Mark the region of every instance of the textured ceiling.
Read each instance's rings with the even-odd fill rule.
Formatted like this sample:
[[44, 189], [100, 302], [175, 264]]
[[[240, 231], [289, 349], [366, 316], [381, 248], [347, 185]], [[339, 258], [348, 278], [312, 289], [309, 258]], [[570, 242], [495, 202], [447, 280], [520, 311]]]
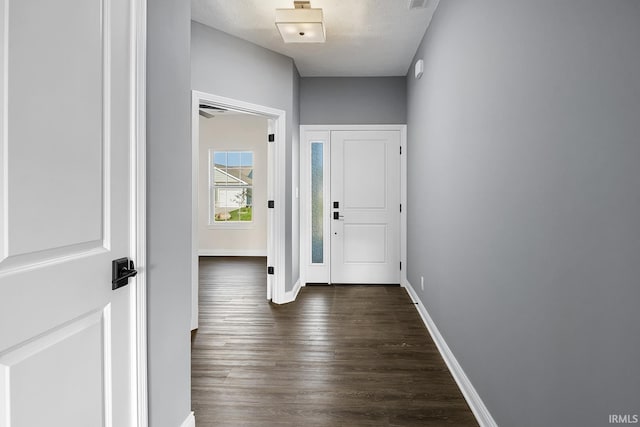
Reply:
[[312, 8], [323, 8], [327, 39], [325, 44], [284, 44], [277, 30], [274, 21], [276, 8], [293, 8], [293, 0], [191, 0], [193, 20], [293, 58], [301, 76], [406, 76], [413, 57], [437, 5], [437, 0], [429, 0], [427, 8], [408, 10], [408, 0], [311, 0]]

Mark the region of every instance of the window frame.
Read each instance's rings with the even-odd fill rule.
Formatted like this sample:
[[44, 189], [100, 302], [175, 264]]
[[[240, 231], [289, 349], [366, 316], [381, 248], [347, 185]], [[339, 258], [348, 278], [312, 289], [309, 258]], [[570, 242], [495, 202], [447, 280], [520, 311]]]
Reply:
[[[216, 153], [236, 153], [241, 155], [247, 153], [251, 154], [251, 169], [255, 175], [255, 151], [246, 149], [236, 149], [232, 150], [222, 149], [217, 149], [211, 146], [208, 150], [208, 182], [209, 186], [208, 193], [208, 201], [209, 205], [208, 212], [208, 228], [241, 229], [254, 228], [254, 216], [255, 214], [253, 201], [254, 197], [254, 188], [253, 177], [250, 185], [224, 186], [216, 185], [215, 180], [215, 157]], [[232, 221], [227, 220], [223, 221], [215, 219], [216, 208], [215, 204], [216, 200], [215, 196], [218, 189], [249, 189], [251, 192], [251, 203], [246, 206], [251, 206], [252, 212], [251, 220], [247, 221], [238, 220]], [[223, 173], [228, 174], [226, 170]]]

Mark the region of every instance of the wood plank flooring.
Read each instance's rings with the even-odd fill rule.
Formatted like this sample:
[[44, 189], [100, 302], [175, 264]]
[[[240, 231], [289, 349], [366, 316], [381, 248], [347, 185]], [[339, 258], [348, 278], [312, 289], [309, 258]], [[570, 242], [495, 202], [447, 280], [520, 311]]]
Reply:
[[265, 258], [202, 257], [200, 263], [200, 309], [199, 328], [192, 338], [192, 404], [198, 426], [474, 426], [478, 425], [438, 352], [404, 288], [389, 286], [309, 286], [302, 289], [295, 303], [280, 306], [266, 302]]

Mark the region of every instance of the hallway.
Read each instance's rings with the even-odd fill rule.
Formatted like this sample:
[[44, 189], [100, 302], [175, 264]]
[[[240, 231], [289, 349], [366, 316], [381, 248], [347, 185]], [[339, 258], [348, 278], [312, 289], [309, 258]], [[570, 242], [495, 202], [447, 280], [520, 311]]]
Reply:
[[442, 425], [477, 426], [476, 422], [405, 290], [391, 286], [311, 286], [302, 288], [296, 302], [282, 306], [271, 305], [265, 301], [265, 282], [266, 270], [264, 258], [208, 258], [200, 258], [200, 310], [199, 329], [192, 339], [192, 404], [198, 426], [438, 426]]

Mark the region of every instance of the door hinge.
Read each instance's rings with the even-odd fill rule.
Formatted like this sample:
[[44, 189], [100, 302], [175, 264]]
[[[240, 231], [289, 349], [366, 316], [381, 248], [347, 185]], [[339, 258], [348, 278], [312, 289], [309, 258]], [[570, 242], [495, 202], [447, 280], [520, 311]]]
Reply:
[[274, 208], [274, 202], [275, 204], [274, 200], [269, 200], [268, 203], [268, 208]]
[[400, 155], [402, 155], [402, 146], [400, 146]]
[[402, 213], [402, 204], [400, 204], [400, 213]]
[[269, 134], [268, 137], [268, 142], [274, 142], [275, 140], [275, 134]]
[[400, 262], [400, 270], [402, 270], [402, 262]]
[[274, 273], [274, 267], [272, 266], [268, 266], [267, 271], [268, 269], [267, 273], [270, 275], [273, 275]]

